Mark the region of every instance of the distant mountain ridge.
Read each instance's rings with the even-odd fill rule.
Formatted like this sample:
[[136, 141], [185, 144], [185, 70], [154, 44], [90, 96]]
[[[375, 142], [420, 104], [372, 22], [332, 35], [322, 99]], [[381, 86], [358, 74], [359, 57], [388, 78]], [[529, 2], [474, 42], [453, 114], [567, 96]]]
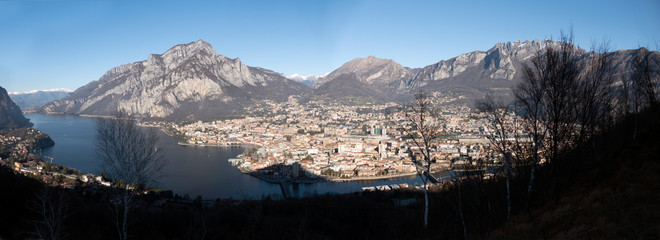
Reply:
[[162, 54], [152, 54], [144, 61], [126, 64], [111, 69], [99, 79], [80, 88], [61, 100], [50, 102], [38, 110], [43, 113], [67, 113], [97, 115], [107, 115], [119, 109], [124, 110], [137, 117], [149, 119], [180, 120], [206, 120], [239, 115], [243, 110], [243, 106], [260, 99], [269, 99], [283, 102], [290, 95], [310, 92], [309, 87], [288, 79], [281, 74], [262, 68], [245, 66], [239, 58], [231, 59], [217, 53], [210, 44], [200, 41], [175, 46]]
[[326, 73], [322, 75], [311, 75], [303, 76], [298, 74], [294, 74], [287, 76], [287, 78], [295, 81], [300, 82], [310, 87], [315, 85], [316, 81], [320, 78], [325, 76], [329, 74], [330, 73]]
[[34, 90], [23, 92], [9, 92], [9, 95], [16, 104], [23, 110], [28, 109], [35, 109], [40, 107], [47, 103], [52, 101], [59, 100], [73, 91], [68, 89], [60, 88], [59, 89], [39, 90]]
[[8, 94], [13, 95], [24, 94], [28, 94], [40, 92], [72, 92], [74, 91], [69, 89], [63, 88], [55, 88], [55, 89], [37, 90], [32, 90], [21, 92], [8, 92]]
[[[384, 101], [409, 101], [413, 93], [420, 90], [429, 91], [456, 91], [468, 97], [461, 102], [470, 102], [489, 93], [510, 98], [510, 89], [523, 78], [522, 68], [535, 54], [549, 46], [557, 47], [561, 43], [547, 39], [543, 40], [506, 42], [500, 42], [487, 51], [475, 51], [419, 68], [411, 68], [405, 67], [389, 59], [382, 59], [371, 56], [364, 58], [357, 58], [348, 62], [324, 77], [319, 78], [314, 86], [314, 95], [320, 95], [334, 98], [367, 97]], [[628, 74], [631, 69], [631, 62], [632, 56], [639, 53], [639, 49], [634, 50], [621, 50], [608, 53], [615, 68], [615, 74]], [[593, 53], [576, 47], [580, 61], [585, 61], [591, 58]], [[651, 53], [657, 58], [660, 54], [656, 51]]]
[[33, 123], [30, 123], [29, 119], [25, 118], [22, 112], [18, 106], [12, 101], [7, 92], [4, 88], [0, 87], [0, 130], [27, 127], [31, 127]]
[[[62, 99], [46, 104], [38, 110], [43, 113], [64, 113], [98, 115], [106, 115], [118, 109], [123, 109], [137, 117], [156, 120], [207, 120], [240, 116], [245, 112], [244, 107], [256, 101], [265, 100], [285, 101], [291, 95], [302, 96], [304, 100], [313, 97], [324, 97], [337, 100], [358, 100], [363, 103], [375, 101], [391, 101], [408, 102], [414, 92], [421, 90], [457, 93], [463, 96], [457, 103], [468, 103], [487, 94], [492, 94], [511, 99], [511, 88], [523, 78], [522, 69], [536, 53], [548, 46], [559, 46], [559, 41], [541, 40], [497, 43], [491, 49], [484, 51], [475, 51], [419, 68], [408, 68], [390, 59], [383, 59], [372, 56], [353, 59], [331, 72], [320, 76], [303, 76], [296, 74], [288, 76], [262, 68], [245, 66], [239, 58], [231, 59], [216, 53], [211, 45], [201, 40], [187, 44], [177, 45], [162, 54], [152, 54], [144, 61], [121, 65], [108, 70], [102, 77], [78, 89]], [[617, 70], [617, 74], [628, 74], [631, 69], [631, 59], [640, 50], [621, 50], [609, 53]], [[594, 54], [577, 47], [580, 62], [588, 60]], [[659, 52], [651, 52], [657, 56]]]
[[[521, 67], [531, 56], [548, 45], [558, 44], [550, 40], [521, 41], [502, 43], [498, 43], [492, 48], [486, 51], [476, 51], [468, 53], [421, 68], [411, 68], [405, 67], [390, 59], [382, 59], [372, 56], [351, 60], [326, 76], [319, 79], [316, 84], [314, 94], [331, 95], [325, 85], [333, 81], [339, 81], [346, 82], [348, 77], [359, 82], [370, 91], [344, 91], [343, 96], [353, 96], [360, 92], [367, 92], [367, 96], [384, 100], [408, 100], [412, 92], [420, 90], [434, 91], [439, 90], [459, 90], [473, 94], [482, 95], [486, 92], [513, 86], [521, 77]], [[335, 94], [334, 97], [343, 97]]]

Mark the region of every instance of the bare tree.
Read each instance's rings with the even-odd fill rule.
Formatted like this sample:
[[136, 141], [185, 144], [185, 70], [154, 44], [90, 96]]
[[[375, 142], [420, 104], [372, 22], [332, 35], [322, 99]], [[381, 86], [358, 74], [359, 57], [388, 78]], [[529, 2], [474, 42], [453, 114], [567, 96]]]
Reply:
[[96, 152], [102, 160], [104, 172], [118, 181], [116, 198], [112, 200], [115, 211], [117, 231], [120, 239], [128, 239], [128, 216], [130, 208], [134, 207], [136, 194], [146, 185], [154, 184], [160, 171], [165, 164], [164, 160], [158, 153], [157, 145], [158, 137], [154, 128], [145, 129], [138, 126], [136, 120], [130, 118], [126, 112], [118, 111], [110, 118], [99, 118], [97, 122]]
[[633, 121], [633, 129], [632, 138], [635, 139], [637, 134], [637, 113], [646, 108], [657, 108], [658, 102], [657, 93], [658, 75], [660, 71], [659, 69], [660, 59], [656, 59], [657, 54], [654, 54], [647, 49], [642, 47], [638, 51], [632, 58], [632, 72], [630, 78], [630, 83], [626, 84], [625, 80], [622, 80], [624, 87], [629, 87], [630, 90], [624, 89], [626, 103], [630, 100], [634, 120]]
[[610, 117], [612, 112], [613, 99], [611, 93], [612, 85], [615, 79], [612, 77], [613, 69], [608, 51], [609, 47], [607, 42], [603, 42], [598, 48], [595, 43], [583, 69], [578, 83], [576, 96], [577, 102], [574, 107], [577, 120], [578, 131], [576, 142], [580, 143], [585, 141], [596, 134], [598, 131], [603, 129], [610, 125], [612, 121]]
[[460, 216], [461, 223], [463, 230], [463, 235], [464, 239], [467, 239], [467, 227], [465, 222], [465, 218], [463, 212], [463, 206], [462, 189], [461, 184], [463, 180], [459, 177], [458, 178], [454, 178], [456, 182], [458, 185], [458, 192], [457, 196], [458, 206], [459, 218]]
[[494, 131], [488, 137], [491, 143], [502, 156], [505, 177], [507, 196], [507, 214], [506, 218], [509, 219], [511, 215], [511, 191], [510, 187], [511, 173], [511, 159], [513, 150], [510, 141], [507, 136], [515, 133], [513, 126], [514, 117], [511, 112], [511, 107], [507, 104], [500, 100], [496, 100], [492, 95], [487, 95], [485, 98], [476, 102], [476, 106], [479, 111], [486, 114], [490, 124], [490, 126]]
[[[641, 47], [638, 53], [633, 56], [633, 69], [631, 78], [634, 92], [639, 99], [643, 101], [639, 107], [642, 108], [647, 106], [653, 108], [658, 104], [656, 87], [657, 81], [656, 79], [658, 74], [658, 63], [653, 54], [648, 49]], [[637, 109], [638, 112], [640, 109]]]
[[658, 106], [658, 77], [660, 73], [660, 61], [657, 52], [652, 52], [645, 48], [641, 47], [634, 54], [631, 59], [631, 73], [627, 76], [620, 76], [620, 80], [621, 84], [616, 95], [616, 120], [620, 120], [628, 117], [632, 117], [632, 139], [635, 139], [637, 134], [637, 113], [648, 107], [655, 108]]
[[429, 205], [427, 185], [431, 177], [430, 173], [432, 160], [431, 155], [432, 144], [441, 134], [441, 118], [438, 116], [435, 108], [426, 92], [421, 91], [415, 94], [413, 103], [405, 110], [405, 116], [410, 124], [403, 127], [405, 134], [409, 136], [414, 146], [419, 152], [420, 156], [416, 156], [415, 154], [411, 154], [412, 160], [415, 164], [418, 176], [422, 179], [425, 199], [424, 218], [424, 227], [428, 228], [428, 213]]
[[[544, 91], [540, 81], [544, 78], [540, 77], [546, 74], [544, 70], [528, 65], [523, 65], [524, 80], [513, 89], [513, 94], [517, 104], [521, 109], [523, 120], [524, 132], [528, 134], [531, 140], [531, 145], [527, 155], [530, 161], [530, 178], [528, 186], [528, 203], [531, 198], [534, 184], [537, 166], [541, 159], [541, 150], [544, 145], [544, 141], [547, 135], [547, 128], [543, 127], [544, 119], [543, 91]], [[533, 66], [543, 66], [538, 61], [542, 59], [542, 56], [537, 55], [532, 61]]]
[[573, 34], [565, 35], [562, 32], [562, 38], [557, 48], [547, 47], [544, 51], [544, 58], [540, 59], [542, 64], [540, 67], [545, 68], [548, 74], [541, 79], [541, 85], [544, 89], [543, 96], [543, 100], [545, 115], [544, 127], [548, 129], [549, 135], [549, 159], [552, 165], [552, 163], [566, 147], [571, 146], [571, 138], [575, 120], [575, 113], [574, 109], [576, 92], [578, 88], [578, 80], [581, 67], [578, 62], [577, 50], [573, 43]]
[[64, 223], [70, 212], [66, 196], [63, 189], [59, 188], [53, 188], [45, 186], [38, 194], [34, 202], [33, 200], [30, 210], [31, 209], [37, 216], [36, 220], [32, 222], [34, 229], [34, 234], [37, 238], [51, 240], [60, 239], [64, 237]]
[[528, 196], [532, 193], [536, 164], [540, 161], [540, 152], [549, 164], [553, 179], [553, 189], [555, 184], [554, 168], [556, 160], [562, 152], [573, 145], [575, 128], [578, 117], [578, 98], [580, 86], [579, 82], [582, 66], [579, 60], [579, 49], [573, 45], [573, 35], [572, 31], [567, 35], [561, 32], [561, 40], [553, 44], [548, 45], [531, 58], [530, 63], [523, 66], [523, 80], [514, 89], [514, 95], [521, 108], [532, 139], [532, 164], [530, 182], [528, 188]]
[[616, 117], [616, 121], [621, 120], [627, 116], [629, 116], [632, 111], [630, 105], [631, 105], [630, 90], [630, 84], [624, 76], [619, 76], [621, 84], [616, 95], [617, 96], [616, 100], [617, 106], [616, 112], [619, 113]]
[[203, 206], [199, 208], [199, 210], [194, 213], [192, 217], [190, 226], [188, 228], [187, 235], [187, 239], [198, 239], [205, 240], [211, 231], [212, 232], [208, 225], [207, 221], [208, 215]]

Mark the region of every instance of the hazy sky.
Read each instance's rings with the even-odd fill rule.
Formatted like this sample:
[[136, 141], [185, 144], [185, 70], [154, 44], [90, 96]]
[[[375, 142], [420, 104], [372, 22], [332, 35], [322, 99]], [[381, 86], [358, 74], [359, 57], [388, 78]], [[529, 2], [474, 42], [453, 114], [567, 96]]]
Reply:
[[33, 1], [18, 1], [0, 1], [0, 85], [10, 91], [23, 91], [35, 89], [68, 88], [73, 90], [100, 77], [111, 68], [122, 64], [145, 60], [152, 53], [161, 54], [176, 44], [187, 43], [201, 39], [210, 43], [218, 53], [231, 58], [240, 57], [245, 64], [269, 69], [288, 75], [296, 73], [304, 75], [328, 73], [353, 58], [371, 56], [392, 59], [408, 67], [421, 67], [476, 50], [488, 50], [498, 42], [552, 38], [557, 39], [561, 30], [568, 30], [573, 26], [577, 45], [589, 49], [593, 40], [609, 39], [614, 49], [630, 49], [645, 45], [655, 50], [660, 43], [660, 1], [577, 1], [388, 1], [384, 0], [368, 1], [198, 1], [92, 1], [88, 0], [66, 1], [49, 0]]

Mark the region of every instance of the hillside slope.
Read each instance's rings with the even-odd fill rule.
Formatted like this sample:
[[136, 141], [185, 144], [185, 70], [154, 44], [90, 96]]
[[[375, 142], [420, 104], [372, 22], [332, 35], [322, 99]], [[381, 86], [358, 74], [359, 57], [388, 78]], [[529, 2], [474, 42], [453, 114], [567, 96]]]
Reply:
[[645, 127], [641, 128], [637, 137], [632, 141], [626, 141], [626, 136], [632, 135], [632, 131], [620, 125], [613, 133], [603, 136], [615, 146], [601, 152], [596, 159], [575, 163], [573, 171], [576, 177], [571, 177], [569, 185], [556, 202], [548, 198], [529, 214], [521, 212], [502, 227], [492, 232], [488, 238], [499, 239], [660, 239], [660, 177], [660, 122], [652, 116], [657, 115], [657, 111], [653, 111], [640, 118], [639, 124], [646, 120]]
[[32, 123], [29, 122], [29, 119], [25, 118], [22, 112], [19, 107], [15, 104], [9, 96], [7, 92], [4, 88], [0, 87], [0, 130], [5, 129], [19, 128], [26, 127], [31, 127]]

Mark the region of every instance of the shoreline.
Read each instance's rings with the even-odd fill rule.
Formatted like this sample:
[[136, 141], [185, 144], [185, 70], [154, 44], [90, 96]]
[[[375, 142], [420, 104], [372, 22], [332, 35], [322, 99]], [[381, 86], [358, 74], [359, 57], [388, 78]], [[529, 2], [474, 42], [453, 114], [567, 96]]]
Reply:
[[[313, 180], [304, 180], [302, 181], [290, 179], [284, 180], [284, 182], [291, 183], [304, 183], [302, 184], [321, 182], [345, 182], [360, 181], [383, 180], [401, 178], [415, 176], [419, 174], [415, 172], [410, 173], [406, 173], [393, 175], [388, 175], [365, 177], [356, 177], [346, 178], [332, 177], [321, 175], [317, 178]], [[187, 146], [212, 147], [239, 147], [260, 146], [254, 144], [244, 143], [235, 145], [213, 144], [199, 144], [195, 143], [179, 142], [178, 145]], [[237, 168], [241, 173], [246, 174], [252, 176], [269, 183], [278, 184], [281, 182], [262, 175], [254, 171], [246, 171], [237, 167]], [[437, 171], [431, 173], [447, 172], [450, 170], [448, 169]], [[161, 129], [162, 131], [167, 132], [165, 131]]]
[[300, 180], [290, 179], [278, 181], [274, 179], [271, 179], [253, 171], [245, 171], [238, 169], [244, 174], [246, 174], [257, 178], [263, 181], [274, 184], [286, 183], [305, 184], [310, 184], [327, 181], [327, 180], [321, 177], [320, 177], [316, 179]]
[[[360, 181], [379, 180], [391, 179], [400, 178], [414, 176], [418, 175], [418, 173], [414, 172], [410, 173], [405, 173], [393, 175], [387, 175], [368, 177], [364, 177], [342, 178], [332, 178], [326, 177], [327, 181], [340, 182]], [[440, 173], [447, 173], [451, 171], [450, 169], [443, 169], [445, 170], [434, 171], [430, 172], [433, 174]]]
[[[405, 173], [393, 175], [388, 175], [365, 177], [356, 177], [346, 178], [332, 177], [321, 175], [314, 179], [300, 181], [300, 180], [289, 179], [283, 180], [283, 182], [292, 183], [300, 183], [307, 184], [321, 182], [336, 182], [338, 183], [343, 182], [362, 181], [383, 180], [401, 178], [415, 176], [419, 174], [415, 172], [410, 173]], [[259, 147], [259, 145], [247, 143], [229, 145], [225, 144], [210, 144], [206, 143], [202, 144], [183, 142], [178, 141], [177, 144], [181, 146], [211, 147], [247, 148], [252, 146]], [[257, 178], [266, 182], [276, 184], [280, 184], [281, 181], [273, 180], [254, 171], [246, 171], [237, 167], [240, 172]], [[173, 134], [161, 127], [156, 127], [161, 131], [167, 135], [174, 138]], [[439, 170], [431, 173], [445, 172], [449, 172], [449, 169]]]
[[200, 144], [183, 142], [179, 142], [176, 144], [183, 146], [188, 146], [207, 147], [243, 147], [254, 146], [250, 144], [237, 144], [233, 145], [221, 144]]
[[342, 178], [332, 178], [328, 177], [327, 179], [328, 181], [337, 182], [344, 182], [359, 181], [380, 180], [390, 179], [408, 177], [417, 175], [417, 173], [402, 173], [404, 174], [388, 175], [377, 176], [367, 177], [362, 177]]
[[[245, 174], [250, 175], [264, 181], [275, 184], [280, 184], [281, 182], [292, 183], [297, 183], [308, 184], [320, 182], [332, 182], [339, 183], [344, 182], [361, 181], [384, 180], [402, 178], [414, 176], [419, 175], [416, 173], [408, 173], [393, 175], [388, 175], [369, 177], [338, 178], [334, 178], [322, 175], [314, 179], [304, 180], [288, 179], [284, 179], [279, 181], [274, 179], [269, 178], [260, 174], [255, 171], [250, 171], [238, 168], [237, 168], [241, 173]], [[447, 169], [445, 170], [433, 172], [434, 173], [447, 173], [450, 171]]]

